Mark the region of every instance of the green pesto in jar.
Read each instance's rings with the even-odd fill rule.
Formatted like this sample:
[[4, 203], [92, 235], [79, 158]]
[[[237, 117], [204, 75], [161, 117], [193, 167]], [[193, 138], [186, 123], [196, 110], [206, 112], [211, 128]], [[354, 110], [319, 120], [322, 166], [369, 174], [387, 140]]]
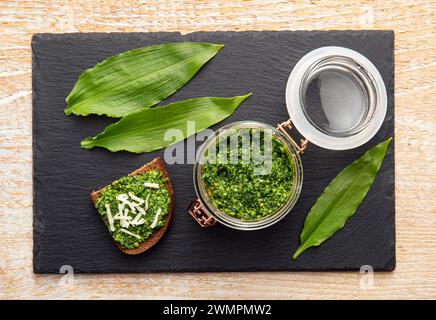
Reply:
[[[163, 184], [167, 181], [163, 178], [161, 171], [151, 170], [139, 175], [122, 177], [112, 183], [102, 191], [97, 200], [95, 206], [106, 225], [113, 239], [124, 248], [131, 249], [138, 247], [139, 243], [147, 239], [158, 229], [163, 226], [166, 215], [168, 214], [170, 202], [170, 194]], [[127, 195], [129, 202], [136, 204], [145, 211], [145, 215], [139, 215], [145, 221], [139, 225], [130, 225], [124, 228], [121, 224], [122, 220], [118, 220], [116, 217], [119, 212], [119, 205], [124, 203], [116, 198], [120, 195]], [[135, 211], [128, 205], [124, 204], [124, 208], [129, 211], [123, 215], [130, 217], [132, 221], [138, 215], [139, 211]], [[113, 223], [114, 231], [111, 231], [108, 213], [107, 212], [106, 204], [109, 205]], [[144, 201], [142, 204], [130, 196], [129, 193]], [[148, 184], [152, 184], [155, 188], [144, 186], [144, 183]], [[134, 235], [123, 232], [122, 229], [123, 229]], [[157, 214], [159, 208], [161, 213]]]
[[[293, 184], [294, 167], [295, 163], [293, 157], [283, 142], [269, 132], [262, 129], [236, 129], [231, 133], [220, 137], [214, 144], [206, 150], [201, 173], [205, 188], [211, 204], [224, 213], [232, 217], [245, 221], [260, 219], [277, 212], [289, 199]], [[232, 135], [243, 136], [242, 131], [248, 132], [251, 137], [257, 135], [257, 144], [251, 143], [245, 143], [243, 138], [238, 137], [238, 146], [237, 157], [231, 155], [231, 145], [230, 140]], [[269, 155], [270, 165], [269, 170], [264, 170], [261, 175], [255, 168], [259, 168], [259, 162], [254, 161], [258, 154]], [[227, 140], [226, 146], [222, 146], [222, 140]], [[271, 143], [264, 143], [267, 137]]]

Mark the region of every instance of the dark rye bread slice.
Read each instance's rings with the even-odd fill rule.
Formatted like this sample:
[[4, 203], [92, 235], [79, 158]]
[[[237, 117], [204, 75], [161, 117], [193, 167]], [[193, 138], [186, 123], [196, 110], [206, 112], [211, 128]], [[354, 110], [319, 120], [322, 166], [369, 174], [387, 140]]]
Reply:
[[[152, 161], [127, 175], [132, 176], [139, 175], [146, 172], [150, 170], [156, 170], [162, 172], [164, 180], [166, 177], [165, 187], [168, 191], [170, 195], [170, 200], [169, 211], [165, 218], [164, 225], [153, 233], [149, 238], [139, 244], [139, 246], [133, 249], [129, 249], [123, 248], [120, 244], [116, 243], [117, 247], [125, 254], [134, 255], [142, 253], [154, 246], [163, 236], [167, 230], [172, 220], [173, 216], [173, 208], [174, 196], [172, 186], [169, 177], [169, 175], [165, 167], [163, 162], [159, 156]], [[91, 200], [95, 207], [95, 204], [100, 194], [106, 187], [105, 187], [91, 193]]]

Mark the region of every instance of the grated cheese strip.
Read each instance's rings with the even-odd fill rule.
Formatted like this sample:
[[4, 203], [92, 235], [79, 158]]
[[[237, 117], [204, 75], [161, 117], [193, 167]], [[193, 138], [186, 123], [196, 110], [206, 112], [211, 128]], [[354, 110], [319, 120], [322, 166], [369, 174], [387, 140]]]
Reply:
[[148, 210], [148, 200], [150, 196], [150, 194], [148, 194], [145, 201], [145, 210]]
[[123, 220], [121, 222], [121, 227], [126, 228], [130, 227], [129, 226], [129, 222], [131, 219], [131, 217], [129, 215], [129, 211], [126, 207], [124, 210]]
[[144, 202], [144, 200], [136, 196], [131, 192], [129, 192], [129, 195], [132, 199], [140, 204], [143, 204]]
[[139, 211], [140, 214], [145, 215], [146, 213], [146, 211], [141, 207], [140, 207], [139, 203], [136, 207], [137, 211]]
[[135, 207], [135, 204], [128, 200], [128, 197], [130, 197], [126, 194], [118, 194], [120, 195], [116, 196], [116, 199], [122, 202], [123, 205], [125, 205], [129, 206], [132, 211], [135, 212], [137, 211]]
[[133, 233], [125, 229], [122, 228], [118, 229], [122, 232], [135, 237], [138, 239], [141, 239], [140, 236]]
[[122, 204], [118, 204], [118, 213], [114, 216], [114, 220], [120, 219], [123, 215], [124, 205]]
[[120, 194], [116, 196], [116, 199], [122, 202], [126, 202], [124, 201], [128, 200], [128, 195], [126, 194]]
[[130, 207], [131, 211], [135, 212], [137, 211], [135, 205], [131, 202], [126, 201], [125, 203]]
[[114, 232], [115, 230], [114, 224], [114, 220], [112, 215], [111, 213], [110, 206], [107, 204], [105, 204], [105, 206], [107, 214], [110, 227], [110, 231]]
[[152, 229], [156, 227], [158, 221], [159, 215], [160, 215], [162, 210], [160, 209], [162, 208], [159, 208], [156, 213], [153, 221], [150, 227], [152, 228]]
[[124, 221], [125, 220], [130, 221], [132, 218], [129, 216], [118, 216], [113, 218], [115, 219], [113, 220], [120, 220]]
[[125, 209], [123, 204], [118, 204], [118, 207], [119, 211], [115, 217], [114, 216], [114, 220], [131, 220], [131, 217], [128, 215], [129, 211], [126, 207]]
[[145, 219], [139, 219], [138, 221], [134, 223], [132, 222], [131, 224], [135, 226], [137, 226], [141, 225], [145, 223]]
[[159, 188], [159, 184], [157, 183], [146, 182], [142, 185], [145, 187], [153, 188], [157, 189]]
[[138, 222], [142, 215], [141, 213], [140, 213], [136, 215], [132, 222], [132, 224], [137, 225]]

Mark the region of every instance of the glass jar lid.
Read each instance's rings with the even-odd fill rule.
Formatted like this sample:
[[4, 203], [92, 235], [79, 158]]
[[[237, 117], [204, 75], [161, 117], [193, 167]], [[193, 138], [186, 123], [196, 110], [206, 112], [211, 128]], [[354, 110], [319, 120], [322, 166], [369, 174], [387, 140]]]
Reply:
[[299, 132], [312, 143], [324, 148], [336, 150], [343, 150], [358, 147], [372, 138], [377, 132], [383, 123], [387, 108], [387, 93], [382, 77], [374, 65], [363, 55], [350, 49], [330, 46], [319, 48], [308, 53], [297, 63], [289, 77], [286, 89], [286, 101], [288, 112], [293, 123]]

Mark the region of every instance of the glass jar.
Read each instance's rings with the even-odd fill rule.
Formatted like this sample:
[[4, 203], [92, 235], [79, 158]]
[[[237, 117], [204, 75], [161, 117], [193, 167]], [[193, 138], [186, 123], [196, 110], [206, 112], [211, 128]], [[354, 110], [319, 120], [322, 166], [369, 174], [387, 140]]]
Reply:
[[[254, 121], [240, 121], [229, 124], [223, 127], [217, 131], [204, 142], [198, 151], [193, 173], [194, 184], [195, 190], [204, 211], [215, 220], [229, 227], [241, 230], [255, 230], [267, 227], [277, 222], [286, 216], [286, 215], [292, 208], [296, 202], [300, 194], [303, 181], [303, 170], [300, 156], [298, 150], [283, 132], [265, 123]], [[209, 196], [206, 191], [205, 184], [202, 175], [202, 170], [205, 159], [206, 151], [211, 147], [213, 147], [220, 138], [231, 130], [237, 130], [240, 129], [260, 129], [270, 134], [280, 142], [286, 149], [289, 155], [292, 159], [293, 179], [291, 188], [286, 203], [279, 208], [276, 212], [259, 219], [247, 221], [241, 220], [226, 214], [213, 205]]]
[[[335, 150], [352, 149], [365, 143], [375, 135], [383, 123], [387, 108], [387, 95], [384, 83], [377, 69], [366, 57], [350, 49], [339, 47], [322, 47], [308, 53], [296, 64], [289, 77], [286, 89], [286, 104], [290, 119], [274, 127], [264, 123], [250, 120], [231, 123], [221, 128], [208, 138], [198, 150], [193, 176], [195, 189], [198, 199], [190, 204], [188, 211], [202, 227], [213, 226], [217, 221], [226, 226], [240, 230], [256, 230], [270, 226], [284, 218], [292, 209], [299, 197], [303, 182], [303, 170], [300, 156], [309, 142], [324, 148]], [[286, 203], [275, 212], [260, 219], [245, 221], [226, 214], [213, 205], [206, 191], [202, 175], [202, 165], [204, 161], [205, 151], [229, 130], [259, 128], [270, 133], [286, 147], [293, 160], [294, 181]], [[305, 139], [298, 143], [294, 141], [289, 132], [294, 125]]]

